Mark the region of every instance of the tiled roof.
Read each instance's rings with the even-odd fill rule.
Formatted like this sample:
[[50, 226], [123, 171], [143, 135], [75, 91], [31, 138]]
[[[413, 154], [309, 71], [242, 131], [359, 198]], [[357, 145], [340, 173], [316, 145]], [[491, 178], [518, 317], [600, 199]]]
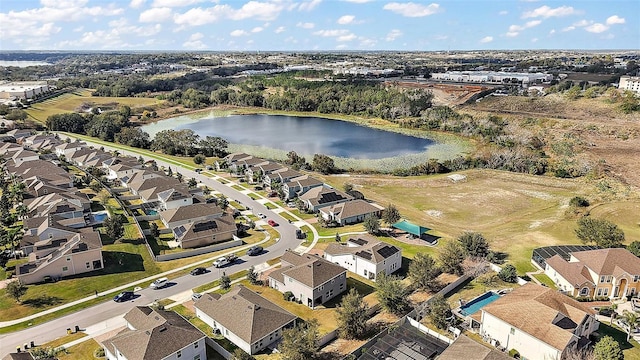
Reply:
[[586, 305], [560, 293], [556, 290], [535, 284], [528, 283], [482, 308], [483, 312], [490, 314], [559, 350], [564, 350], [574, 336], [573, 332], [586, 316], [596, 313]]
[[231, 332], [249, 344], [257, 341], [295, 320], [297, 317], [254, 292], [242, 286], [237, 286], [228, 293], [218, 297], [207, 294], [195, 302], [195, 307], [202, 311]]
[[162, 359], [202, 339], [206, 336], [189, 322], [173, 311], [153, 310], [148, 307], [135, 307], [125, 315], [125, 318], [136, 330], [126, 329], [109, 339], [104, 343], [112, 352], [116, 349], [129, 360], [155, 360]]

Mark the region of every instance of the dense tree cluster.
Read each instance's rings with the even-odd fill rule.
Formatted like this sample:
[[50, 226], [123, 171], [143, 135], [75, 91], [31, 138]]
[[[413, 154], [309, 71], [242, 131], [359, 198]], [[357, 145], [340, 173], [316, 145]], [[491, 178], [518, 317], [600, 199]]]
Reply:
[[579, 219], [577, 223], [578, 227], [575, 231], [578, 238], [585, 244], [591, 243], [604, 248], [610, 248], [621, 247], [625, 239], [624, 232], [615, 224], [608, 220], [588, 217], [584, 217]]

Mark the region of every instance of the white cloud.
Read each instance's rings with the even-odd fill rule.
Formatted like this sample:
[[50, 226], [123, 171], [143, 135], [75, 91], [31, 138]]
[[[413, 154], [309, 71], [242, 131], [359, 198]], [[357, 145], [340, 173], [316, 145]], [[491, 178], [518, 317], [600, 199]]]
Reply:
[[174, 22], [179, 25], [188, 26], [198, 26], [216, 22], [225, 16], [228, 12], [232, 10], [228, 5], [217, 5], [213, 7], [204, 9], [199, 7], [191, 9], [184, 13], [174, 15]]
[[569, 26], [564, 28], [560, 31], [565, 32], [572, 31], [576, 29], [576, 27], [574, 26]]
[[305, 29], [313, 29], [315, 26], [315, 24], [309, 22], [305, 23], [300, 22], [296, 24], [296, 26]]
[[434, 38], [432, 39], [441, 41], [449, 39], [449, 36], [445, 35], [436, 35], [432, 37]]
[[130, 4], [128, 5], [132, 8], [139, 8], [144, 4], [146, 0], [131, 0]]
[[359, 47], [364, 48], [370, 48], [374, 47], [377, 43], [377, 41], [376, 40], [364, 37], [360, 37], [362, 38], [359, 38]]
[[501, 11], [497, 14], [502, 15], [507, 15], [508, 13], [508, 11], [504, 10]]
[[207, 45], [202, 42], [202, 40], [204, 37], [203, 33], [198, 32], [191, 35], [186, 42], [183, 43], [183, 47], [190, 49], [196, 49], [198, 50], [207, 48]]
[[353, 3], [362, 4], [367, 3], [375, 0], [344, 0], [342, 1]]
[[594, 22], [590, 21], [589, 21], [585, 19], [582, 20], [581, 20], [572, 24], [573, 27], [584, 27]]
[[205, 0], [154, 0], [153, 4], [152, 2], [152, 7], [182, 7], [192, 5], [203, 2]]
[[489, 43], [493, 41], [493, 37], [491, 36], [487, 36], [483, 38], [480, 41], [480, 43]]
[[335, 39], [339, 42], [345, 42], [352, 41], [358, 37], [355, 34], [351, 33], [348, 34], [340, 36], [339, 36]]
[[74, 27], [73, 32], [82, 32], [84, 30], [84, 26], [80, 26], [75, 28]]
[[555, 8], [551, 8], [546, 5], [543, 6], [528, 12], [523, 13], [522, 18], [531, 18], [540, 17], [544, 18], [555, 17], [561, 17], [576, 14], [579, 12], [570, 6], [562, 6]]
[[344, 25], [352, 23], [355, 19], [355, 16], [353, 15], [342, 15], [337, 21], [338, 24]]
[[385, 40], [388, 41], [393, 41], [399, 37], [403, 35], [403, 32], [397, 29], [393, 29], [386, 35]]
[[601, 33], [607, 31], [609, 28], [609, 26], [599, 23], [595, 23], [591, 25], [586, 27], [585, 26], [585, 30], [592, 33]]
[[417, 4], [412, 2], [404, 3], [392, 2], [384, 5], [383, 9], [388, 10], [406, 17], [422, 17], [432, 15], [441, 11], [440, 4], [434, 3], [427, 5]]
[[249, 33], [244, 30], [243, 30], [237, 29], [239, 30], [234, 30], [229, 34], [234, 37], [245, 36], [249, 35]]
[[527, 22], [523, 25], [515, 25], [515, 24], [510, 26], [507, 33], [505, 35], [508, 37], [514, 37], [518, 36], [520, 32], [526, 29], [534, 27], [538, 25], [543, 21], [540, 20], [532, 20]]
[[257, 26], [259, 27], [255, 27], [250, 31], [253, 33], [258, 33], [263, 31], [264, 29], [263, 27]]
[[284, 32], [286, 30], [284, 26], [281, 26], [279, 27], [275, 30], [273, 31], [277, 34]]
[[607, 25], [620, 24], [624, 24], [626, 19], [618, 17], [617, 15], [613, 15], [606, 19], [606, 23]]
[[531, 41], [532, 43], [536, 43], [538, 40], [538, 38], [532, 38]]
[[199, 26], [216, 22], [222, 19], [243, 20], [253, 18], [264, 21], [270, 21], [275, 20], [284, 8], [283, 3], [279, 2], [269, 3], [254, 1], [249, 1], [240, 8], [235, 9], [228, 5], [217, 5], [207, 8], [203, 8], [199, 7], [190, 9], [184, 13], [174, 15], [174, 22], [181, 26], [176, 30], [180, 30], [190, 26]]
[[314, 32], [313, 34], [316, 35], [326, 37], [336, 37], [348, 35], [351, 33], [347, 30], [343, 29], [337, 29], [335, 30], [319, 30]]
[[555, 34], [556, 30], [555, 29], [551, 29], [553, 30], [550, 30], [549, 35], [551, 35]]
[[514, 32], [510, 31], [505, 34], [508, 37], [515, 37], [519, 35], [519, 32]]
[[265, 21], [270, 21], [275, 20], [284, 8], [282, 4], [278, 3], [270, 3], [254, 1], [249, 1], [239, 9], [234, 11], [229, 14], [229, 18], [233, 20], [242, 20], [250, 18], [254, 18]]
[[144, 11], [140, 13], [139, 18], [139, 22], [162, 22], [168, 20], [172, 17], [173, 13], [171, 8], [165, 7], [159, 8], [152, 8]]
[[316, 7], [323, 1], [321, 0], [310, 0], [312, 1], [308, 1], [300, 3], [298, 7], [300, 11], [311, 11]]

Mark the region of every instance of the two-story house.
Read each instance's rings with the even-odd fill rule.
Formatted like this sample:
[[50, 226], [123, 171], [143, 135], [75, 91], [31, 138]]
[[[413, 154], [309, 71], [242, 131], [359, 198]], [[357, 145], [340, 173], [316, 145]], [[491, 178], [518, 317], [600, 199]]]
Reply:
[[341, 226], [363, 222], [367, 216], [373, 216], [380, 218], [384, 208], [374, 203], [370, 203], [364, 200], [356, 199], [357, 200], [348, 201], [325, 207], [319, 209], [320, 214], [325, 221], [334, 221]]
[[269, 274], [269, 286], [283, 293], [291, 292], [296, 299], [306, 305], [312, 308], [318, 306], [340, 294], [346, 290], [346, 269], [341, 267], [315, 255], [309, 254], [300, 255], [288, 249], [281, 258], [281, 268], [274, 271]]
[[381, 241], [370, 235], [364, 235], [356, 237], [352, 237], [347, 240], [346, 244], [331, 243], [326, 249], [323, 257], [328, 261], [335, 263], [352, 272], [371, 280], [375, 281], [380, 274], [390, 275], [400, 269], [402, 265], [402, 256], [401, 249], [397, 247]]
[[553, 289], [532, 283], [527, 283], [482, 308], [480, 315], [480, 335], [489, 338], [492, 344], [504, 348], [508, 351], [515, 349], [522, 358], [533, 360], [560, 360], [565, 352], [569, 349], [581, 348], [589, 344], [589, 336], [598, 329], [599, 323], [596, 319], [594, 310], [590, 308], [588, 304], [579, 302]]
[[570, 295], [575, 296], [595, 298], [600, 297], [607, 297], [612, 299], [636, 295], [640, 292], [640, 259], [624, 248], [610, 248], [594, 250], [572, 252], [568, 261], [557, 254], [546, 260], [545, 274], [555, 282], [560, 290]]
[[214, 329], [218, 330], [223, 336], [250, 355], [256, 354], [281, 339], [283, 330], [294, 326], [297, 317], [256, 293], [242, 286], [237, 286], [229, 292], [223, 295], [213, 293], [205, 294], [194, 303], [196, 316]]
[[353, 197], [341, 191], [322, 186], [311, 189], [298, 197], [304, 204], [307, 211], [315, 213], [319, 211], [322, 208], [353, 200]]

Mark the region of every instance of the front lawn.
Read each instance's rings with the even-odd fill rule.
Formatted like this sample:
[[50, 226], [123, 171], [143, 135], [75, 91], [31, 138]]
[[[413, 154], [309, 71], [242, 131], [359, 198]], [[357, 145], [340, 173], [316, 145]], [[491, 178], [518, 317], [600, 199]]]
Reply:
[[632, 339], [630, 342], [627, 342], [627, 333], [615, 325], [611, 326], [607, 323], [601, 322], [599, 328], [598, 332], [601, 337], [607, 335], [613, 337], [620, 345], [621, 349], [623, 349], [624, 357], [625, 360], [640, 360], [640, 344], [636, 341]]
[[544, 285], [545, 285], [550, 288], [554, 289], [558, 288], [557, 287], [553, 281], [553, 280], [549, 278], [546, 274], [533, 274], [533, 278], [534, 277]]

